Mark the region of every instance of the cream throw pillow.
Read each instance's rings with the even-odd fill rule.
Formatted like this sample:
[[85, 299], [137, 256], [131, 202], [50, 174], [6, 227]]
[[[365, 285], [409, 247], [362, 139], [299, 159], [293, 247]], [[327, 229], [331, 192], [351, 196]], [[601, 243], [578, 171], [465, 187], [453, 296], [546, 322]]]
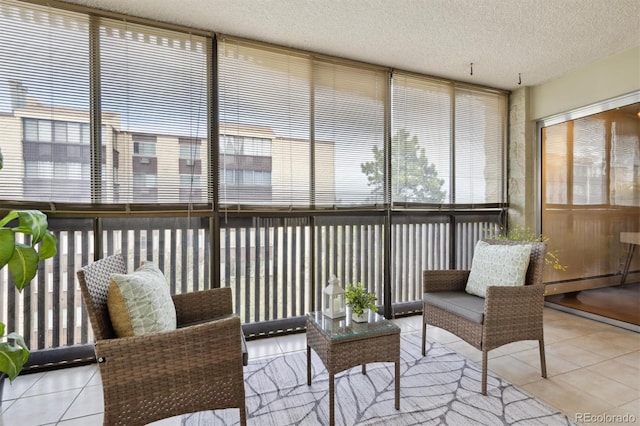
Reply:
[[486, 290], [488, 286], [520, 286], [524, 285], [526, 273], [529, 263], [532, 246], [530, 244], [514, 245], [492, 245], [482, 241], [478, 241], [476, 245], [473, 257], [471, 270], [466, 287], [466, 292], [475, 295], [482, 297], [486, 297]]
[[165, 276], [153, 262], [142, 262], [141, 266], [135, 272], [128, 274], [112, 274], [109, 289], [107, 295], [107, 305], [112, 324], [118, 337], [126, 337], [164, 331], [175, 330], [177, 325], [175, 308]]

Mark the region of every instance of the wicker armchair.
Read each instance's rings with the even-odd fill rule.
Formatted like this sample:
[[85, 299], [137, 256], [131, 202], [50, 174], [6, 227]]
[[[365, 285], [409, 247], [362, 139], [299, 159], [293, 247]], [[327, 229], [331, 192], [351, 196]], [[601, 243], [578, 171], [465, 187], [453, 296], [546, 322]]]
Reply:
[[[547, 378], [544, 347], [543, 328], [544, 286], [542, 282], [542, 274], [545, 262], [545, 243], [535, 242], [532, 246], [531, 255], [524, 286], [516, 287], [488, 287], [485, 299], [465, 293], [465, 289], [470, 270], [432, 270], [423, 272], [423, 304], [422, 355], [425, 356], [426, 332], [427, 324], [442, 328], [454, 334], [478, 349], [482, 351], [482, 394], [487, 395], [487, 360], [489, 351], [503, 345], [520, 340], [538, 340], [539, 346], [542, 377]], [[441, 301], [445, 299], [461, 301], [464, 306], [465, 316], [460, 315], [461, 309], [446, 308]], [[492, 240], [486, 240], [491, 244], [522, 244], [521, 242]]]
[[117, 338], [112, 327], [107, 307], [107, 291], [111, 273], [127, 273], [122, 255], [113, 255], [90, 264], [77, 272], [83, 297], [96, 340], [95, 351], [99, 364], [104, 396], [104, 425], [142, 425], [161, 419], [192, 412], [239, 407], [241, 425], [246, 425], [246, 414], [243, 369], [243, 341], [239, 316], [232, 315], [232, 294], [229, 288], [214, 289], [173, 296], [177, 317], [178, 330], [131, 337]]

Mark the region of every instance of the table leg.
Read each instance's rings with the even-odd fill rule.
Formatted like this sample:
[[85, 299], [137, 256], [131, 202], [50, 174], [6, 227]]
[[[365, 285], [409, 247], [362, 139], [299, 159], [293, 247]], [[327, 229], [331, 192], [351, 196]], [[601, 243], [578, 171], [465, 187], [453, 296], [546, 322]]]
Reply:
[[334, 374], [332, 373], [330, 374], [329, 375], [329, 424], [330, 426], [334, 426], [335, 424], [334, 400], [334, 391], [335, 393], [334, 384]]
[[310, 386], [311, 384], [311, 350], [310, 346], [307, 345], [307, 385]]
[[396, 410], [400, 410], [400, 362], [396, 360], [395, 365], [395, 406]]
[[362, 374], [364, 375], [368, 374], [366, 372], [366, 364], [362, 364]]
[[629, 247], [625, 264], [621, 280], [620, 285], [624, 285], [628, 274], [635, 249], [635, 244], [630, 244]]

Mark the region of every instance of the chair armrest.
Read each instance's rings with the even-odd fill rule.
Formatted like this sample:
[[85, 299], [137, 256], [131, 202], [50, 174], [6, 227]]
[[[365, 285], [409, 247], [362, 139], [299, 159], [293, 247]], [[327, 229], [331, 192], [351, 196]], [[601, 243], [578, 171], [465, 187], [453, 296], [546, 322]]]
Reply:
[[439, 291], [464, 291], [469, 275], [470, 270], [425, 270], [423, 273], [423, 293]]
[[194, 323], [198, 323], [231, 314], [233, 313], [232, 298], [232, 293], [231, 288], [226, 287], [179, 294], [172, 296], [176, 311], [177, 321], [178, 327]]
[[166, 387], [174, 381], [200, 383], [204, 381], [221, 380], [225, 377], [242, 371], [241, 325], [238, 315], [170, 331], [139, 336], [100, 340], [96, 342], [95, 351], [99, 361], [103, 386], [120, 389], [123, 394], [136, 394], [129, 387], [140, 386], [137, 392], [147, 394], [155, 392], [166, 393]]
[[493, 327], [501, 325], [510, 325], [514, 328], [516, 323], [537, 322], [542, 323], [542, 319], [544, 304], [544, 296], [545, 286], [541, 284], [539, 285], [529, 285], [513, 287], [491, 286], [488, 287], [485, 299], [484, 323], [485, 327]]

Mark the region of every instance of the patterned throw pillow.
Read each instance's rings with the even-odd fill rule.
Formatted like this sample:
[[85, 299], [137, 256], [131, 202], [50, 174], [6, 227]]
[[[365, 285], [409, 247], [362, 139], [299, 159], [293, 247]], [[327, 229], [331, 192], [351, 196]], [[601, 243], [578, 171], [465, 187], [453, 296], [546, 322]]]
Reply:
[[484, 298], [486, 295], [486, 290], [488, 286], [522, 286], [524, 284], [532, 247], [528, 244], [516, 245], [492, 245], [482, 241], [478, 241], [475, 248], [473, 257], [471, 270], [466, 287], [466, 292]]
[[107, 295], [107, 305], [112, 324], [118, 337], [126, 337], [164, 331], [175, 330], [177, 325], [175, 308], [165, 276], [153, 262], [142, 262], [141, 266], [135, 272], [128, 274], [112, 274], [109, 289]]

